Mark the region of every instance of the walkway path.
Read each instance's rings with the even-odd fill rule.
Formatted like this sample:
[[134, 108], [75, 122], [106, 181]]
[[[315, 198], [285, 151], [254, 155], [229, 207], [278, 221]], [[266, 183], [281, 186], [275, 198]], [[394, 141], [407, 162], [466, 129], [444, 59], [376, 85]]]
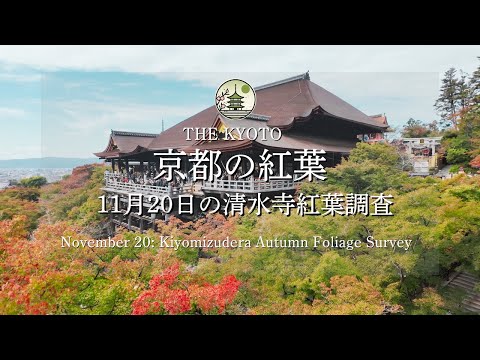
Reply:
[[465, 297], [463, 298], [462, 305], [464, 309], [471, 312], [480, 313], [480, 293], [476, 289], [480, 283], [480, 279], [471, 274], [464, 272], [454, 272], [450, 277], [446, 285], [451, 288], [456, 288], [461, 290], [465, 293]]
[[435, 176], [441, 177], [445, 177], [445, 178], [449, 177], [450, 174], [449, 171], [452, 165], [447, 165], [444, 167], [435, 174]]

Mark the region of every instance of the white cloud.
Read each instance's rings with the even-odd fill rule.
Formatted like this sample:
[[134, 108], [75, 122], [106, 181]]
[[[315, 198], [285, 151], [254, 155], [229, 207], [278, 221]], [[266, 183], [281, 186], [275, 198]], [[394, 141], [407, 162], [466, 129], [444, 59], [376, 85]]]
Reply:
[[0, 61], [13, 68], [18, 65], [43, 70], [72, 69], [83, 70], [110, 70], [140, 73], [155, 73], [178, 72], [181, 77], [186, 73], [197, 74], [204, 72], [303, 72], [307, 70], [315, 72], [443, 72], [452, 66], [472, 72], [478, 64], [476, 56], [480, 56], [480, 46], [302, 46], [216, 46], [0, 46]]
[[23, 82], [37, 82], [41, 80], [41, 74], [38, 73], [30, 74], [6, 73], [0, 73], [0, 81]]
[[1, 107], [0, 108], [0, 122], [8, 120], [16, 119], [24, 117], [26, 114], [25, 110], [19, 108]]
[[40, 143], [37, 145], [22, 145], [20, 153], [18, 148], [10, 147], [6, 147], [0, 148], [0, 160], [11, 159], [36, 158], [41, 157], [42, 155]]
[[41, 125], [42, 139], [42, 156], [90, 157], [94, 151], [100, 151], [105, 148], [109, 133], [109, 129], [141, 132], [160, 133], [162, 126], [162, 119], [166, 119], [165, 124], [166, 128], [174, 125], [174, 120], [182, 120], [203, 109], [202, 105], [175, 106], [143, 104], [117, 100], [110, 102], [88, 100], [50, 100], [44, 102]]
[[116, 101], [107, 103], [87, 100], [47, 101], [44, 103], [43, 126], [47, 126], [49, 122], [53, 123], [62, 117], [66, 120], [64, 124], [66, 129], [78, 132], [87, 132], [93, 129], [104, 128], [121, 128], [130, 127], [133, 129], [148, 125], [156, 124], [156, 129], [159, 133], [161, 126], [161, 120], [169, 118], [179, 118], [184, 119], [202, 110], [203, 106], [179, 106], [157, 105], [143, 104], [122, 102]]
[[[226, 78], [239, 76], [256, 86], [310, 70], [312, 80], [368, 114], [386, 112], [392, 124], [400, 124], [406, 121], [410, 116], [428, 121], [434, 117], [433, 103], [438, 93], [439, 80], [442, 73], [452, 66], [470, 73], [479, 65], [480, 46], [0, 46], [0, 81], [23, 82], [40, 81], [43, 72], [60, 70], [111, 71], [148, 74], [157, 77], [178, 80], [195, 81], [197, 85], [215, 87]], [[93, 87], [96, 101], [71, 100], [43, 105], [43, 129], [58, 122], [64, 135], [68, 131], [72, 134], [61, 139], [56, 150], [78, 157], [77, 151], [86, 151], [83, 144], [87, 142], [100, 151], [107, 137], [96, 129], [114, 128], [155, 132], [161, 130], [161, 119], [183, 119], [203, 109], [192, 105], [178, 106], [146, 105], [119, 101], [98, 87]], [[0, 109], [0, 121], [7, 119], [17, 119], [25, 115], [24, 110], [8, 106]], [[49, 133], [44, 131], [43, 140], [51, 145]], [[113, 86], [135, 86], [127, 81]], [[5, 153], [0, 153], [0, 157], [9, 157]], [[73, 83], [73, 88], [82, 85]], [[167, 127], [174, 124], [166, 123]]]
[[[256, 86], [310, 70], [312, 80], [355, 105], [358, 105], [358, 96], [400, 97], [405, 96], [427, 96], [432, 118], [431, 99], [438, 95], [439, 80], [442, 73], [452, 66], [459, 68], [471, 73], [479, 64], [477, 58], [480, 54], [480, 46], [294, 46], [216, 46], [0, 46], [0, 63], [3, 63], [3, 71], [12, 71], [15, 75], [15, 69], [35, 69], [41, 71], [51, 71], [60, 69], [94, 71], [106, 70], [148, 74], [162, 78], [195, 81], [200, 85], [215, 87], [226, 78], [240, 76]], [[387, 109], [379, 109], [375, 112], [390, 111]], [[110, 102], [114, 99], [103, 99]], [[97, 97], [105, 96], [99, 93]]]

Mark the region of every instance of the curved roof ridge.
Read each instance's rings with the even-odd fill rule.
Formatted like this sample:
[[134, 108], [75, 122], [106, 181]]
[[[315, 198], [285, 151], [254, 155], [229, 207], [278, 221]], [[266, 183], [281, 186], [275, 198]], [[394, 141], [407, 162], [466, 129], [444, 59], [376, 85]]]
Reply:
[[271, 117], [272, 116], [259, 114], [253, 113], [250, 114], [245, 117], [248, 119], [264, 121], [268, 121]]
[[262, 85], [254, 88], [255, 91], [257, 91], [269, 88], [287, 83], [298, 80], [310, 80], [309, 71], [305, 72], [307, 73], [304, 73], [284, 79]]
[[159, 134], [149, 133], [138, 132], [124, 131], [112, 130], [114, 129], [111, 130], [111, 135], [116, 136], [128, 136], [147, 137], [155, 137]]
[[381, 124], [363, 112], [339, 97], [321, 86], [311, 81], [307, 82], [309, 92], [315, 104], [328, 114], [340, 118], [353, 122], [364, 124], [381, 128], [385, 128], [387, 126]]

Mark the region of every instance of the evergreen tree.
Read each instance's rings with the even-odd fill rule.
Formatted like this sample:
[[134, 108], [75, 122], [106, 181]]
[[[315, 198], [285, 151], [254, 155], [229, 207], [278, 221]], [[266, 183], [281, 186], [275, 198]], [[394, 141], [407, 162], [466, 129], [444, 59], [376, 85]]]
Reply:
[[459, 106], [459, 111], [464, 110], [470, 106], [472, 100], [473, 90], [469, 81], [468, 80], [468, 74], [464, 72], [461, 69], [460, 74], [461, 72], [460, 78], [457, 83], [457, 95]]
[[459, 95], [458, 97], [459, 81], [456, 75], [456, 68], [450, 68], [445, 74], [442, 80], [442, 85], [440, 91], [440, 95], [435, 104], [435, 108], [441, 117], [441, 125], [446, 126], [452, 125], [455, 130], [459, 129], [458, 128], [457, 117], [457, 112], [459, 109]]
[[[477, 105], [480, 105], [480, 65], [479, 65], [472, 75], [469, 85], [470, 85], [470, 89], [472, 93], [473, 103]], [[478, 58], [480, 61], [480, 56]]]

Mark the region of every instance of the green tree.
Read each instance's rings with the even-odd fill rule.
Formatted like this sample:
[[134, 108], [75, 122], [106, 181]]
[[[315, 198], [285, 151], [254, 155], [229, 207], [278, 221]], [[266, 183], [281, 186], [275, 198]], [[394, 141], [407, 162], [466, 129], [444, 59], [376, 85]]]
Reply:
[[[480, 104], [480, 65], [479, 65], [472, 75], [469, 83], [472, 94], [472, 100], [474, 104]], [[480, 60], [480, 57], [478, 57], [478, 60]]]
[[414, 300], [413, 301], [415, 308], [412, 314], [433, 315], [446, 314], [445, 303], [441, 295], [439, 295], [435, 289], [431, 288], [425, 288], [422, 294], [422, 296]]
[[386, 166], [394, 168], [398, 168], [399, 162], [399, 156], [395, 149], [390, 145], [381, 143], [375, 144], [362, 143], [358, 143], [357, 145], [351, 152], [348, 160], [355, 163], [362, 163], [365, 161], [375, 161], [378, 165], [382, 166]]
[[441, 124], [447, 127], [451, 125], [456, 130], [458, 126], [457, 121], [457, 112], [460, 106], [458, 92], [459, 86], [459, 82], [456, 75], [457, 70], [455, 68], [451, 68], [446, 71], [442, 80], [442, 85], [440, 89], [440, 94], [434, 105], [438, 113], [441, 117]]
[[45, 177], [41, 176], [35, 176], [27, 178], [21, 180], [20, 183], [21, 186], [26, 187], [35, 187], [37, 188], [47, 184], [47, 180]]
[[457, 88], [457, 96], [460, 108], [460, 110], [465, 109], [471, 104], [473, 93], [470, 82], [469, 82], [468, 78], [468, 74], [462, 71], [460, 71], [460, 78], [458, 79]]
[[429, 136], [439, 136], [441, 132], [438, 127], [438, 124], [435, 120], [427, 124], [427, 128], [428, 127], [430, 133]]
[[376, 144], [358, 143], [356, 147], [352, 150], [348, 160], [343, 159], [340, 165], [328, 170], [328, 174], [329, 182], [346, 188], [346, 190], [358, 193], [370, 191], [373, 192], [381, 192], [388, 188], [399, 189], [403, 186], [402, 184], [409, 182], [407, 174], [402, 171], [402, 158], [393, 146], [386, 144]]
[[480, 103], [476, 105], [473, 105], [466, 111], [462, 117], [459, 127], [460, 132], [467, 140], [469, 146], [467, 147], [472, 158], [480, 154]]
[[403, 127], [402, 132], [402, 137], [410, 138], [415, 137], [424, 137], [429, 136], [432, 130], [436, 128], [436, 124], [428, 125], [419, 120], [413, 119], [411, 117]]
[[470, 157], [467, 152], [468, 150], [464, 148], [450, 148], [449, 150], [448, 148], [446, 159], [449, 164], [463, 164], [467, 162], [470, 158]]

